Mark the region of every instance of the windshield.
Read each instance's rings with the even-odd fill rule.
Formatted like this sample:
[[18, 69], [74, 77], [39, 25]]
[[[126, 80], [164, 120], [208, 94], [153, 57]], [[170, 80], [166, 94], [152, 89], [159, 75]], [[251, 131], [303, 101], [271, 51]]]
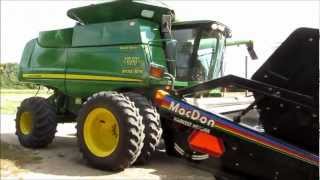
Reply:
[[[192, 28], [188, 29], [181, 29], [173, 30], [172, 34], [174, 38], [177, 42], [176, 47], [177, 52], [176, 59], [176, 80], [181, 81], [206, 81], [218, 77], [221, 67], [222, 56], [224, 48], [224, 43], [225, 41], [224, 36], [216, 31], [209, 30], [207, 31], [203, 30], [201, 34], [200, 41], [196, 42], [198, 31], [198, 29]], [[198, 51], [195, 54], [194, 51]]]
[[223, 55], [225, 44], [225, 39], [223, 35], [214, 31], [207, 31], [209, 32], [204, 32], [202, 33], [197, 54], [197, 58], [193, 67], [193, 75], [195, 76], [195, 80], [202, 81], [210, 80], [219, 77], [221, 71], [222, 65]]
[[172, 31], [173, 38], [177, 41], [176, 44], [176, 52], [177, 50], [176, 57], [176, 79], [182, 81], [188, 81], [189, 79], [188, 74], [190, 70], [191, 62], [191, 58], [193, 50], [194, 42], [196, 35], [196, 29], [180, 29]]

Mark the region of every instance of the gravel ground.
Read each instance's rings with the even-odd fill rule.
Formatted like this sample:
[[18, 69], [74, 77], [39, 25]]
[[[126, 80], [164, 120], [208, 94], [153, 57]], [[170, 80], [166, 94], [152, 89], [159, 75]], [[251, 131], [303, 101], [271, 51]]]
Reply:
[[[164, 152], [157, 152], [154, 156], [150, 164], [142, 166], [133, 166], [121, 172], [114, 172], [97, 170], [87, 166], [83, 160], [78, 150], [75, 134], [75, 124], [59, 124], [55, 140], [48, 148], [39, 150], [32, 150], [21, 147], [14, 133], [15, 132], [14, 115], [1, 115], [1, 147], [6, 147], [6, 149], [2, 148], [1, 157], [1, 179], [71, 179], [157, 179], [179, 179], [183, 180], [187, 179], [214, 179], [213, 175], [209, 172], [192, 167], [183, 161], [172, 157], [168, 157]], [[19, 153], [19, 157], [15, 155]]]
[[[59, 124], [55, 140], [48, 148], [39, 150], [32, 150], [24, 148], [20, 145], [17, 138], [14, 133], [15, 131], [14, 115], [17, 107], [22, 100], [33, 95], [35, 92], [25, 92], [25, 90], [20, 90], [11, 94], [11, 90], [7, 92], [0, 91], [6, 95], [1, 97], [1, 114], [0, 118], [1, 132], [0, 130], [1, 150], [0, 169], [1, 179], [82, 179], [173, 179], [179, 179], [183, 180], [194, 179], [215, 179], [212, 173], [208, 171], [204, 171], [183, 160], [177, 159], [172, 157], [168, 157], [164, 152], [158, 152], [154, 155], [150, 164], [142, 166], [133, 166], [121, 172], [114, 172], [97, 170], [87, 166], [81, 156], [78, 150], [75, 134], [75, 123]], [[217, 112], [221, 112], [228, 111], [232, 108], [243, 108], [248, 105], [241, 103], [252, 99], [248, 98], [237, 98], [245, 95], [231, 94], [224, 98], [216, 98], [204, 99], [201, 103], [204, 109], [213, 109]], [[220, 106], [211, 106], [212, 101]], [[41, 92], [43, 96], [48, 96], [45, 92]], [[239, 104], [231, 107], [227, 106], [231, 104]], [[12, 115], [6, 115], [3, 113], [9, 113]], [[196, 104], [201, 102], [195, 102]]]

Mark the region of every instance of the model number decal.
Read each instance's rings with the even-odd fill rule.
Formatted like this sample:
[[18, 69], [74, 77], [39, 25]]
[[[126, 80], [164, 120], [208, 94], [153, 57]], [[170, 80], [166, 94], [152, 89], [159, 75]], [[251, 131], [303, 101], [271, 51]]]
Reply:
[[144, 70], [143, 62], [139, 56], [126, 56], [122, 61], [122, 66], [121, 73], [128, 74], [141, 74], [145, 71]]
[[210, 133], [210, 130], [208, 128], [204, 128], [203, 126], [197, 124], [193, 124], [190, 122], [180, 118], [176, 117], [173, 118], [174, 122], [175, 122], [186, 126], [200, 130], [204, 132]]
[[140, 65], [142, 64], [141, 60], [139, 56], [126, 56], [128, 57], [124, 57], [123, 61], [122, 61], [124, 66], [135, 66]]
[[138, 49], [139, 46], [120, 46], [120, 48], [119, 46], [120, 50], [133, 50]]
[[121, 73], [130, 74], [142, 74], [144, 70], [143, 68], [125, 68], [121, 70]]

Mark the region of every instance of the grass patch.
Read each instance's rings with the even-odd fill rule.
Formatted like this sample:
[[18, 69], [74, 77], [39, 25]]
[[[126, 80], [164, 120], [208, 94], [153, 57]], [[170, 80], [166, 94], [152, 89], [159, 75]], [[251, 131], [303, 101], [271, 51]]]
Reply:
[[[17, 109], [17, 108], [24, 99], [31, 97], [36, 95], [37, 91], [37, 90], [24, 89], [20, 90], [12, 89], [1, 89], [1, 110], [1, 114], [15, 114]], [[53, 93], [46, 90], [40, 90], [37, 95], [37, 96], [44, 97], [48, 97]]]
[[[0, 89], [1, 95], [16, 94], [28, 95], [32, 94], [35, 95], [37, 93], [38, 89], [2, 89], [1, 90]], [[46, 94], [51, 93], [51, 92], [45, 89], [40, 89], [42, 90], [39, 90], [38, 94]]]

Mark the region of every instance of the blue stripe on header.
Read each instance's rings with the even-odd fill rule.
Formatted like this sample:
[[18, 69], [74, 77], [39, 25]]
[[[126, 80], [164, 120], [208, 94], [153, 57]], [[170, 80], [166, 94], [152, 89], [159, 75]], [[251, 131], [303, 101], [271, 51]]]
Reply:
[[232, 120], [225, 117], [220, 116], [201, 109], [193, 106], [183, 101], [179, 101], [169, 96], [166, 96], [165, 99], [166, 100], [170, 102], [173, 101], [180, 104], [180, 108], [181, 107], [189, 111], [191, 111], [195, 109], [200, 110], [201, 114], [206, 116], [210, 119], [212, 119], [219, 123], [233, 128], [240, 132], [244, 132], [251, 135], [252, 136], [257, 137], [262, 140], [257, 140], [260, 141], [265, 141], [269, 143], [283, 148], [284, 147], [299, 154], [304, 156], [308, 159], [315, 161], [319, 161], [319, 157], [313, 154], [302, 149], [287, 143], [268, 135], [264, 134], [260, 134], [260, 133], [248, 128], [241, 126], [238, 125], [232, 122]]

